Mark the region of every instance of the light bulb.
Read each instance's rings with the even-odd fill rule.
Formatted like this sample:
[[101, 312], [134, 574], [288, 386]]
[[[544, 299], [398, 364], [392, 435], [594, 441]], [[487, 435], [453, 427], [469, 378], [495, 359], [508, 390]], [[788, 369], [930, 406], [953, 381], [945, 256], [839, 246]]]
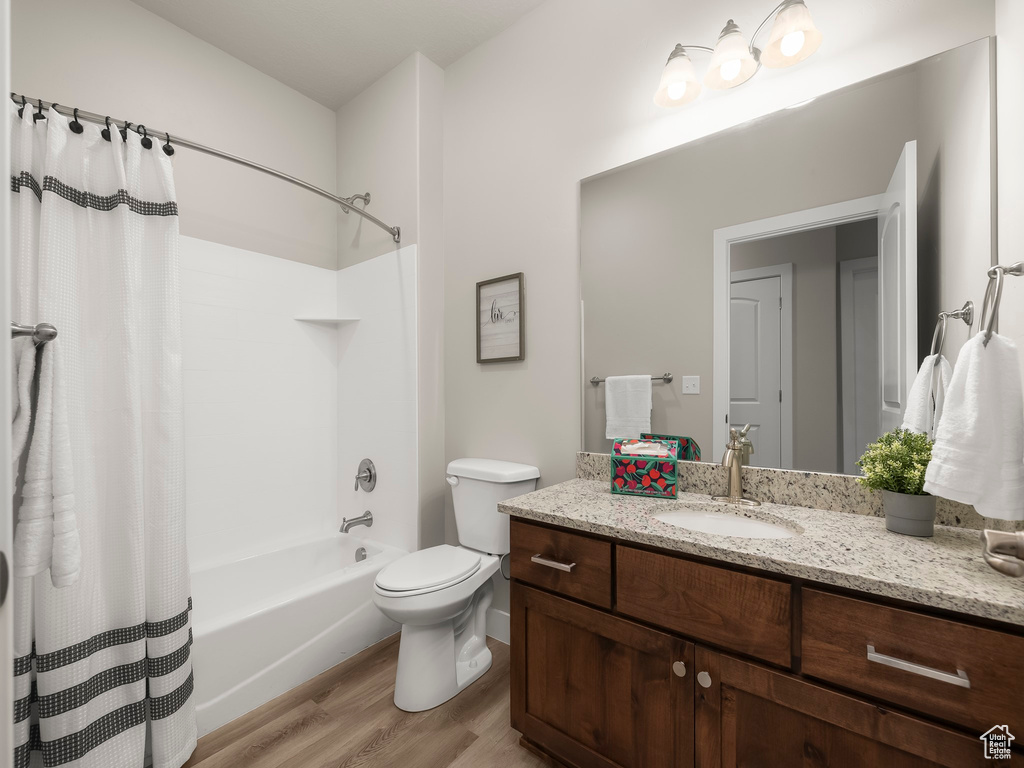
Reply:
[[822, 40], [822, 34], [814, 25], [804, 0], [785, 0], [775, 18], [767, 44], [761, 54], [760, 63], [767, 68], [781, 68], [791, 66], [811, 56], [820, 47]]
[[741, 63], [738, 59], [735, 59], [724, 62], [721, 66], [720, 70], [722, 79], [727, 82], [732, 82], [739, 74], [741, 67]]
[[805, 33], [801, 30], [797, 30], [787, 34], [782, 38], [780, 46], [781, 53], [787, 57], [795, 56], [803, 48], [805, 40]]
[[687, 88], [687, 84], [685, 83], [674, 82], [669, 85], [667, 89], [668, 98], [673, 101], [677, 101], [685, 95]]

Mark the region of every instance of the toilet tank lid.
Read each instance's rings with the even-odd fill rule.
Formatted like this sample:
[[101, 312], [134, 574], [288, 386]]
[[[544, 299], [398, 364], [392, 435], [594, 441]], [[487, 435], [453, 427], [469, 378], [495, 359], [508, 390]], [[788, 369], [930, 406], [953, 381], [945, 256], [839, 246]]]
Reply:
[[541, 477], [539, 469], [529, 465], [491, 459], [473, 458], [464, 458], [451, 461], [447, 467], [447, 474], [463, 478], [480, 480], [497, 483], [512, 483]]

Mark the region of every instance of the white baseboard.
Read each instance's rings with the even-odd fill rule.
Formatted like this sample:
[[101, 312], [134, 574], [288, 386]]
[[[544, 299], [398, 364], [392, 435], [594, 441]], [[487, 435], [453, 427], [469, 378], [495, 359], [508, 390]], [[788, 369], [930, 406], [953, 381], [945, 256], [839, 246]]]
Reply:
[[488, 609], [486, 617], [487, 635], [506, 644], [510, 644], [510, 613], [492, 608]]

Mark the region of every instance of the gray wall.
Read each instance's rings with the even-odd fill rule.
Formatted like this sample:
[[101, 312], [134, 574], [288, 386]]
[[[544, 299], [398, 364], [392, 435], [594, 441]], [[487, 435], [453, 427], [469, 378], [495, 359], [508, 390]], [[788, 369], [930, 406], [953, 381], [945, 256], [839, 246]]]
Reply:
[[[984, 274], [991, 252], [988, 194], [991, 183], [987, 113], [978, 103], [988, 101], [988, 41], [982, 41], [929, 60], [906, 72], [823, 97], [801, 109], [786, 110], [733, 130], [583, 182], [581, 186], [581, 277], [584, 305], [584, 381], [592, 376], [669, 371], [677, 376], [671, 386], [655, 385], [655, 429], [691, 435], [703, 446], [711, 446], [712, 425], [713, 353], [711, 336], [713, 231], [726, 226], [883, 192], [905, 142], [919, 140], [919, 185], [928, 200], [937, 196], [938, 180], [933, 169], [938, 146], [952, 132], [958, 145], [973, 141], [971, 153], [944, 151], [945, 177], [964, 180], [949, 199], [967, 202], [967, 209], [947, 204], [941, 221], [921, 216], [921, 242], [942, 243], [943, 262], [923, 253], [921, 271], [953, 272], [949, 242], [957, 231], [956, 266], [960, 291], [970, 276], [984, 290]], [[603, 392], [587, 385], [584, 389], [584, 444], [587, 450], [605, 450]], [[937, 131], [936, 122], [949, 122], [961, 95], [973, 111], [965, 126]], [[925, 88], [951, 66], [965, 73], [948, 92]], [[935, 317], [930, 300], [921, 300], [919, 324], [929, 340]], [[681, 395], [682, 375], [700, 375], [701, 395]], [[626, 308], [647, 307], [646, 322], [623, 322]], [[956, 224], [974, 215], [981, 225]]]
[[[276, 168], [333, 192], [336, 184], [334, 112], [127, 0], [14, 0], [12, 5], [11, 86], [15, 92], [152, 126]], [[266, 175], [182, 148], [173, 158], [182, 234], [328, 268], [337, 268], [337, 206], [330, 201]]]

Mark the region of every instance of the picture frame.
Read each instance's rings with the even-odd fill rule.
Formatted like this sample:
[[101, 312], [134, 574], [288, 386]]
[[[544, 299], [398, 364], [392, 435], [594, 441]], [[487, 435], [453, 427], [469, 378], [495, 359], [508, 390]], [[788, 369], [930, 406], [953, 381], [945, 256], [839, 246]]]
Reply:
[[525, 308], [524, 273], [519, 272], [476, 283], [476, 348], [477, 364], [520, 361], [525, 360]]

